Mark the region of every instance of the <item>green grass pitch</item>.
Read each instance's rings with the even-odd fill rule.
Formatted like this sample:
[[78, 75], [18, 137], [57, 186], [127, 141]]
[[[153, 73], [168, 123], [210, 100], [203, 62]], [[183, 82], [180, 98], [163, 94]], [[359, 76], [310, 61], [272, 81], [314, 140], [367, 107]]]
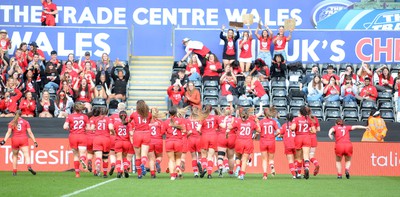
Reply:
[[39, 172], [35, 177], [28, 172], [18, 172], [18, 176], [12, 176], [12, 172], [0, 172], [0, 173], [0, 188], [3, 196], [63, 196], [87, 188], [105, 181], [110, 181], [102, 185], [85, 191], [72, 196], [105, 196], [109, 197], [116, 196], [185, 196], [189, 197], [198, 196], [204, 196], [208, 197], [215, 196], [266, 196], [270, 195], [285, 196], [383, 196], [400, 196], [400, 177], [370, 177], [352, 176], [350, 180], [344, 179], [339, 180], [334, 176], [319, 175], [308, 180], [293, 180], [290, 175], [278, 175], [274, 177], [269, 176], [269, 180], [261, 180], [261, 174], [248, 174], [244, 181], [229, 177], [218, 178], [216, 173], [212, 179], [194, 179], [191, 173], [184, 174], [184, 178], [179, 180], [171, 181], [168, 174], [162, 173], [157, 175], [157, 179], [151, 179], [148, 173], [143, 179], [139, 180], [133, 175], [129, 178], [125, 178], [113, 180], [115, 176], [106, 179], [98, 177], [94, 177], [91, 173], [81, 172], [81, 178], [75, 178], [73, 172]]

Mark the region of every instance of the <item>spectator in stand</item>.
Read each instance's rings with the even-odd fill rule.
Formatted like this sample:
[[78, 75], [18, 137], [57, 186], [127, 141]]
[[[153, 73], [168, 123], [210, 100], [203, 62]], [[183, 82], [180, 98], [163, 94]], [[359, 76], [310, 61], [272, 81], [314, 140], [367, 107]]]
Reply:
[[33, 98], [36, 99], [37, 99], [39, 94], [40, 94], [40, 89], [39, 85], [36, 81], [37, 77], [37, 74], [34, 74], [34, 70], [35, 69], [31, 68], [27, 70], [26, 70], [23, 75], [23, 80], [21, 86], [21, 87], [24, 93], [29, 92], [31, 93]]
[[36, 104], [36, 100], [32, 97], [32, 93], [30, 92], [26, 92], [25, 94], [25, 98], [20, 101], [19, 108], [21, 111], [21, 117], [33, 117], [35, 116]]
[[327, 74], [323, 75], [322, 77], [322, 81], [324, 85], [328, 85], [330, 82], [331, 77], [333, 76], [335, 78], [336, 82], [336, 84], [340, 84], [340, 80], [339, 76], [338, 76], [334, 73], [334, 69], [333, 65], [328, 65], [327, 68]]
[[52, 52], [51, 50], [51, 56], [49, 62], [51, 62], [58, 71], [59, 69], [59, 72], [60, 74], [63, 68], [61, 64], [61, 60], [57, 59], [57, 51], [53, 50]]
[[22, 80], [19, 73], [18, 72], [14, 72], [10, 77], [11, 78], [7, 78], [11, 81], [12, 81], [16, 88], [17, 88], [21, 90]]
[[372, 109], [370, 113], [370, 115], [368, 119], [368, 127], [364, 133], [361, 141], [364, 142], [384, 142], [384, 138], [386, 137], [388, 129], [387, 128], [384, 120], [381, 118], [380, 113], [377, 109]]
[[45, 60], [45, 56], [42, 50], [39, 49], [39, 47], [35, 41], [34, 41], [29, 44], [30, 48], [29, 52], [28, 53], [28, 60], [29, 62], [34, 60], [34, 55], [37, 54], [39, 55], [39, 59], [40, 61], [44, 61]]
[[372, 79], [373, 75], [373, 73], [371, 69], [370, 69], [368, 64], [363, 62], [360, 69], [357, 72], [358, 80], [359, 84], [358, 87], [359, 91], [363, 88], [365, 84], [364, 85], [364, 80], [367, 76], [370, 79]]
[[189, 105], [193, 107], [195, 107], [201, 109], [202, 105], [201, 104], [201, 96], [199, 90], [196, 88], [195, 87], [193, 82], [191, 81], [190, 80], [187, 84], [186, 91], [184, 95], [184, 107], [188, 106]]
[[91, 78], [94, 79], [96, 78], [95, 73], [92, 69], [91, 64], [89, 61], [86, 61], [84, 65], [83, 70], [82, 72], [84, 73], [86, 80], [89, 76], [89, 74]]
[[43, 4], [43, 9], [41, 17], [42, 26], [56, 26], [56, 20], [55, 22], [56, 15], [58, 12], [56, 4], [52, 3], [52, 0], [41, 0], [42, 6]]
[[261, 100], [261, 101], [264, 106], [269, 103], [269, 97], [260, 81], [256, 78], [258, 77], [254, 77], [252, 78], [251, 87], [250, 86], [252, 93], [254, 96], [253, 100], [252, 100], [254, 105], [255, 104], [259, 101], [257, 100]]
[[204, 64], [205, 66], [205, 61], [208, 57], [211, 52], [210, 51], [202, 42], [198, 41], [194, 41], [189, 38], [184, 38], [182, 41], [182, 42], [185, 47], [186, 54], [185, 55], [178, 63], [179, 67], [181, 64], [181, 63], [187, 61], [187, 58], [188, 60], [190, 54], [197, 54], [199, 59], [203, 66]]
[[92, 79], [88, 80], [83, 78], [78, 78], [76, 82], [73, 87], [73, 89], [75, 92], [75, 98], [76, 96], [75, 102], [79, 102], [83, 103], [86, 109], [90, 112], [92, 111], [92, 107], [91, 103], [93, 96], [93, 90], [95, 87], [94, 83]]
[[306, 74], [304, 78], [302, 78], [301, 82], [299, 84], [299, 89], [305, 93], [303, 94], [308, 94], [308, 87], [310, 82], [314, 79], [316, 75], [319, 75], [319, 72], [318, 65], [314, 64], [312, 67], [311, 73], [307, 74]]
[[274, 56], [274, 59], [270, 70], [271, 76], [271, 80], [286, 80], [287, 72], [287, 65], [286, 67], [284, 56], [283, 58], [282, 54], [278, 54]]
[[168, 109], [172, 106], [183, 107], [183, 104], [182, 97], [185, 93], [185, 92], [184, 88], [187, 86], [182, 86], [179, 82], [170, 86], [167, 90], [167, 92], [169, 100], [168, 105]]
[[376, 86], [377, 91], [380, 92], [392, 92], [393, 86], [394, 84], [394, 80], [390, 73], [389, 69], [386, 65], [377, 69], [376, 72], [382, 71], [382, 73], [378, 75], [378, 83]]
[[44, 73], [45, 69], [45, 67], [42, 60], [41, 62], [40, 60], [40, 56], [37, 54], [36, 53], [33, 57], [32, 61], [28, 64], [28, 69], [33, 68], [35, 73], [37, 76], [36, 82], [38, 82], [39, 86], [42, 88], [44, 84], [45, 77]]
[[215, 78], [213, 77], [219, 78], [219, 70], [222, 70], [222, 66], [217, 57], [216, 57], [214, 53], [210, 54], [208, 60], [204, 69], [203, 79], [206, 78]]
[[66, 80], [62, 80], [60, 86], [59, 90], [58, 90], [57, 94], [60, 94], [61, 91], [64, 91], [68, 97], [69, 96], [70, 98], [74, 98], [74, 92], [72, 88], [71, 87], [70, 83]]
[[53, 63], [49, 62], [48, 61], [46, 67], [45, 72], [45, 78], [46, 76], [44, 83], [45, 84], [44, 88], [47, 89], [52, 89], [56, 90], [59, 88], [60, 80], [59, 72], [61, 72], [61, 68], [60, 66], [57, 70]]
[[235, 60], [231, 65], [230, 68], [232, 69], [232, 73], [236, 76], [239, 76], [237, 75], [242, 74], [242, 70], [241, 70], [239, 61]]
[[189, 80], [185, 73], [185, 70], [180, 70], [177, 72], [172, 74], [172, 75], [170, 80], [171, 84], [172, 85], [178, 82], [183, 86], [187, 84]]
[[259, 25], [256, 30], [255, 34], [258, 39], [260, 43], [259, 45], [260, 47], [258, 57], [262, 59], [268, 67], [268, 68], [271, 67], [272, 62], [272, 58], [270, 50], [273, 33], [271, 29], [265, 23], [265, 30], [262, 30], [262, 32], [260, 36], [258, 33], [259, 29]]
[[286, 44], [291, 40], [292, 36], [293, 29], [290, 29], [289, 32], [290, 32], [288, 37], [287, 38], [284, 34], [284, 30], [285, 32], [284, 26], [280, 26], [278, 30], [279, 31], [277, 35], [273, 38], [274, 48], [274, 56], [278, 54], [282, 54], [284, 62], [286, 59], [287, 61], [287, 56], [285, 48], [286, 48]]
[[0, 47], [3, 51], [6, 58], [8, 59], [9, 57], [8, 50], [11, 49], [11, 41], [8, 37], [8, 34], [6, 30], [5, 29], [1, 29], [3, 30], [0, 30]]
[[106, 91], [102, 85], [96, 85], [94, 89], [93, 98], [102, 99], [107, 100], [108, 99], [108, 95], [107, 95]]
[[90, 64], [90, 69], [92, 72], [96, 72], [97, 68], [96, 62], [90, 59], [91, 57], [91, 55], [89, 51], [86, 51], [85, 54], [85, 58], [81, 63], [80, 67], [83, 68], [87, 68], [86, 64], [89, 62]]
[[336, 76], [331, 76], [327, 85], [325, 85], [324, 90], [325, 97], [324, 98], [325, 101], [339, 101], [340, 99], [340, 88], [337, 82], [338, 80], [334, 77]]
[[[231, 100], [230, 98], [233, 98], [232, 101], [235, 106], [237, 102], [239, 94], [237, 86], [237, 79], [235, 75], [234, 75], [230, 66], [226, 66], [225, 72], [222, 75], [220, 79], [220, 93], [219, 98], [220, 100], [224, 99]], [[230, 97], [229, 99], [227, 98]]]
[[7, 73], [9, 66], [9, 59], [5, 57], [3, 50], [0, 47], [0, 60], [1, 74], [5, 80], [7, 77]]
[[190, 81], [200, 81], [201, 79], [200, 71], [200, 67], [202, 67], [202, 65], [199, 59], [197, 54], [192, 54], [191, 59], [186, 67], [186, 69], [185, 73]]
[[261, 58], [259, 58], [255, 60], [254, 64], [254, 68], [250, 71], [250, 75], [252, 76], [256, 76], [258, 77], [260, 81], [269, 81], [270, 76], [270, 72], [269, 67]]
[[48, 91], [49, 90], [43, 90], [41, 98], [37, 104], [37, 112], [39, 113], [39, 117], [46, 118], [52, 118], [54, 115], [55, 107], [54, 102], [51, 98], [50, 100], [50, 95]]
[[239, 42], [239, 47], [241, 51], [240, 52], [239, 57], [239, 61], [241, 69], [245, 74], [248, 74], [252, 61], [252, 33], [250, 29], [250, 26], [248, 26], [248, 31], [243, 32], [243, 36], [241, 40]]
[[245, 79], [243, 86], [245, 87], [243, 87], [244, 91], [244, 94], [242, 91], [240, 97], [239, 96], [239, 100], [248, 100], [252, 105], [253, 98], [254, 96], [251, 88], [252, 80], [252, 76], [246, 76]]
[[114, 81], [114, 83], [112, 91], [111, 99], [119, 99], [123, 101], [125, 101], [126, 100], [127, 86], [130, 76], [129, 66], [118, 60], [118, 59], [115, 61], [115, 65], [112, 69], [111, 74], [112, 78]]
[[101, 59], [97, 64], [97, 69], [98, 73], [100, 71], [107, 70], [110, 74], [113, 67], [113, 62], [109, 59], [109, 55], [107, 53], [103, 53]]
[[17, 88], [21, 87], [20, 86], [21, 79], [23, 72], [18, 63], [13, 56], [10, 60], [10, 64], [9, 69], [7, 73], [9, 78], [12, 78], [16, 84], [17, 83], [18, 83]]
[[321, 78], [319, 75], [314, 75], [314, 77], [312, 80], [312, 82], [308, 83], [307, 92], [308, 92], [307, 96], [307, 100], [308, 102], [313, 101], [322, 101], [323, 99], [324, 87], [322, 83]]
[[21, 49], [17, 49], [15, 53], [15, 58], [18, 63], [18, 64], [21, 68], [23, 72], [25, 72], [28, 66], [28, 62], [27, 61], [26, 56], [24, 56], [22, 51]]
[[356, 96], [357, 99], [361, 101], [364, 100], [369, 100], [376, 101], [378, 95], [376, 87], [371, 84], [371, 79], [369, 77], [365, 77], [364, 80], [364, 86], [361, 90], [358, 96]]
[[400, 85], [400, 70], [398, 70], [397, 76], [394, 80], [393, 90], [392, 93], [393, 91], [394, 100], [396, 107], [398, 113], [397, 114], [396, 121], [399, 122], [400, 122], [400, 101], [399, 103], [400, 99], [399, 93]]
[[356, 74], [354, 73], [354, 69], [352, 65], [347, 65], [346, 67], [346, 71], [340, 74], [340, 83], [341, 85], [345, 85], [346, 83], [346, 79], [348, 76], [352, 79], [352, 83], [355, 84], [357, 82], [358, 78]]
[[54, 116], [60, 118], [66, 118], [70, 113], [71, 115], [71, 110], [74, 104], [72, 98], [67, 95], [66, 94], [62, 89], [57, 95], [55, 102], [55, 107]]
[[3, 98], [0, 102], [0, 110], [4, 113], [0, 114], [0, 117], [14, 117], [17, 110], [17, 102], [21, 99], [22, 95], [21, 91], [13, 85], [11, 86], [13, 87], [8, 88], [4, 95], [4, 100]]
[[62, 79], [67, 80], [68, 80], [70, 84], [71, 83], [75, 82], [77, 77], [78, 77], [78, 72], [79, 74], [78, 70], [73, 68], [73, 62], [69, 61], [66, 61], [65, 66], [64, 72], [63, 70], [61, 73], [61, 75], [63, 75]]
[[108, 101], [108, 103], [110, 98], [111, 92], [111, 86], [110, 77], [107, 71], [103, 71], [101, 72], [97, 72], [96, 77], [96, 86], [101, 85], [105, 92], [107, 96]]
[[342, 97], [344, 102], [347, 102], [356, 101], [356, 96], [358, 93], [357, 88], [358, 87], [353, 84], [353, 78], [349, 75], [347, 75], [343, 85], [342, 84], [341, 91], [341, 97]]
[[[75, 57], [73, 53], [69, 53], [71, 54], [68, 54], [66, 64], [69, 60], [72, 64], [72, 67], [75, 72], [78, 73], [83, 69], [79, 66], [81, 65], [78, 65], [77, 60], [75, 60]], [[67, 68], [66, 67], [65, 65], [63, 69]]]
[[237, 27], [235, 27], [236, 31], [236, 36], [233, 29], [228, 29], [227, 35], [225, 37], [224, 35], [225, 25], [222, 25], [222, 28], [220, 34], [220, 40], [221, 38], [224, 42], [223, 57], [223, 63], [225, 68], [227, 65], [231, 65], [236, 59], [236, 42], [239, 38], [240, 37], [239, 32]]

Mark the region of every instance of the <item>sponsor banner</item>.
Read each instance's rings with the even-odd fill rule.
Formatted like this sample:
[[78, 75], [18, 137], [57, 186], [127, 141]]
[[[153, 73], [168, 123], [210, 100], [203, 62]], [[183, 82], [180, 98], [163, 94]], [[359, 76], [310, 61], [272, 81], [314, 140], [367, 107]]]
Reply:
[[[328, 30], [294, 30], [292, 39], [286, 46], [289, 62], [297, 61], [306, 62], [331, 63], [356, 63], [360, 62], [381, 63], [395, 63], [400, 61], [400, 39], [397, 31], [356, 31]], [[214, 53], [218, 56], [219, 60], [222, 61], [223, 42], [219, 37], [220, 30], [184, 29], [177, 29], [175, 35], [175, 59], [180, 60], [185, 54], [184, 47], [181, 43], [183, 38], [189, 37], [193, 40], [201, 41]], [[253, 41], [253, 46], [255, 50], [253, 50], [253, 58], [257, 57], [259, 47], [257, 42]], [[276, 36], [277, 30], [273, 29]], [[271, 46], [271, 51], [274, 49]]]
[[57, 50], [59, 59], [66, 60], [69, 53], [74, 53], [77, 59], [87, 51], [91, 52], [92, 59], [101, 59], [102, 54], [105, 53], [109, 54], [111, 59], [114, 60], [119, 57], [123, 61], [127, 58], [128, 42], [128, 29], [108, 29], [105, 31], [101, 28], [94, 28], [90, 29], [80, 28], [59, 28], [57, 27], [44, 29], [36, 27], [13, 27], [8, 29], [7, 27], [8, 35], [11, 39], [12, 47], [9, 51], [10, 55], [14, 54], [16, 49], [19, 48], [20, 43], [23, 42], [29, 43], [35, 40], [40, 49], [44, 52], [46, 59], [50, 59], [50, 54], [52, 50]]
[[[353, 144], [353, 154], [351, 170], [352, 175], [369, 176], [400, 176], [400, 148], [398, 144], [390, 143], [362, 143], [358, 142]], [[64, 171], [73, 168], [73, 154], [69, 147], [68, 139], [64, 138], [50, 139], [41, 138], [37, 139], [39, 144], [39, 148], [34, 148], [31, 142], [29, 149], [30, 158], [34, 169], [40, 171]], [[321, 165], [320, 174], [336, 175], [334, 146], [335, 142], [319, 142], [316, 152], [316, 157]], [[284, 151], [283, 142], [276, 142], [275, 167], [278, 174], [290, 174], [288, 163]], [[12, 171], [12, 154], [10, 140], [6, 144], [0, 147], [0, 170]], [[259, 150], [259, 141], [254, 141], [254, 154], [252, 154], [252, 162], [248, 165], [247, 173], [262, 173], [262, 161], [261, 154]], [[18, 159], [19, 170], [25, 170], [24, 159], [20, 152]], [[190, 163], [191, 159], [188, 153], [186, 160], [186, 172], [191, 172], [192, 170]], [[166, 169], [168, 161], [166, 154], [164, 152], [162, 166], [163, 171]], [[311, 163], [311, 173], [314, 167]]]
[[337, 29], [352, 30], [356, 29], [377, 30], [400, 30], [400, 10], [341, 10], [341, 11], [325, 19], [318, 22], [317, 27], [319, 29]]

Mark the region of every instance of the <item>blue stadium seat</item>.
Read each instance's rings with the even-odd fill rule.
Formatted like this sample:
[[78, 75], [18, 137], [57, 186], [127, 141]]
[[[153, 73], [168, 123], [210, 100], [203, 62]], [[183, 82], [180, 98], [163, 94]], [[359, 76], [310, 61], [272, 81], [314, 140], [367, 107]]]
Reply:
[[207, 105], [208, 104], [212, 105], [213, 107], [217, 107], [218, 105], [218, 97], [205, 97], [203, 100], [203, 106]]
[[380, 109], [380, 114], [381, 118], [385, 120], [386, 121], [395, 122], [395, 117], [393, 109], [382, 109], [381, 111]]
[[325, 111], [325, 120], [327, 121], [331, 120], [335, 120], [339, 118], [341, 118], [341, 111], [336, 108], [327, 108]]
[[272, 88], [272, 90], [271, 94], [273, 98], [278, 97], [285, 97], [287, 96], [287, 92], [285, 88]]
[[203, 96], [206, 97], [218, 97], [219, 93], [219, 91], [218, 87], [205, 87], [203, 90]]
[[357, 108], [344, 108], [343, 111], [343, 120], [346, 121], [359, 121], [359, 117], [358, 110]]
[[219, 81], [215, 80], [206, 80], [203, 82], [203, 86], [206, 87], [219, 87]]
[[276, 109], [278, 112], [280, 119], [282, 119], [286, 120], [286, 117], [288, 113], [287, 108], [283, 107], [276, 107]]
[[317, 117], [319, 121], [320, 119], [320, 121], [324, 120], [324, 116], [322, 108], [310, 108], [313, 116]]
[[287, 108], [288, 106], [287, 99], [284, 97], [276, 97], [272, 99], [272, 105], [276, 107]]

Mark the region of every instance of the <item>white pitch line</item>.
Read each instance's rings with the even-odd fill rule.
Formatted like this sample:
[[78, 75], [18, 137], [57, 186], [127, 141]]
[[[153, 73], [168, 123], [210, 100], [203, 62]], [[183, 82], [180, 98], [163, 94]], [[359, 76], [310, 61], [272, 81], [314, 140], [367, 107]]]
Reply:
[[116, 178], [103, 182], [97, 184], [83, 189], [75, 191], [75, 192], [64, 195], [61, 197], [68, 197], [76, 195], [81, 193], [95, 188], [108, 183], [114, 181], [118, 179]]

